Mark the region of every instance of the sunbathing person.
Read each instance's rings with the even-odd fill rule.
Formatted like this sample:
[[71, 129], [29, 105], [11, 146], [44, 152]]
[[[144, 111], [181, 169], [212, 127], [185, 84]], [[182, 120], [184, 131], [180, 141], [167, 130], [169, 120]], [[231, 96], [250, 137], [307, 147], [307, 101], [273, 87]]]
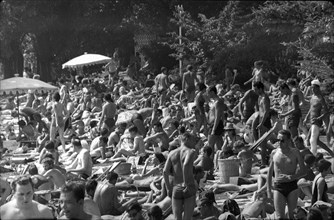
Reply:
[[54, 160], [54, 163], [57, 165], [59, 162], [59, 154], [55, 147], [55, 145], [53, 141], [50, 141], [46, 142], [46, 143], [44, 147], [41, 151], [39, 157], [38, 163], [40, 163], [41, 164], [43, 159], [45, 158], [45, 154], [50, 153], [52, 156]]
[[50, 188], [53, 189], [58, 189], [62, 187], [65, 183], [65, 181], [66, 179], [64, 174], [58, 169], [54, 167], [54, 160], [51, 158], [45, 158], [42, 160], [42, 164], [45, 172], [42, 175], [52, 183], [53, 187]]
[[257, 158], [252, 150], [249, 150], [247, 145], [245, 145], [242, 141], [238, 141], [234, 143], [234, 147], [235, 149], [238, 153], [237, 158], [240, 159], [239, 175], [242, 177], [250, 176], [253, 164], [254, 163], [259, 162], [258, 158]]
[[96, 159], [101, 157], [101, 159], [105, 159], [106, 157], [106, 150], [108, 139], [107, 137], [102, 136], [98, 138], [100, 139], [99, 140], [98, 147], [93, 150], [94, 151], [90, 151], [90, 156], [93, 158], [91, 159]]
[[126, 123], [122, 123], [122, 124], [117, 125], [115, 131], [110, 134], [108, 138], [108, 144], [107, 142], [108, 147], [112, 147], [113, 149], [114, 151], [114, 149], [118, 144], [121, 138], [121, 137], [124, 133], [127, 125]]
[[118, 174], [112, 171], [108, 173], [107, 178], [107, 182], [102, 182], [98, 183], [96, 190], [94, 194], [94, 200], [97, 204], [100, 210], [102, 216], [103, 215], [115, 215], [113, 216], [121, 215], [128, 207], [134, 200], [134, 199], [131, 200], [127, 202], [123, 201], [119, 201], [118, 198], [119, 193], [117, 188], [115, 187], [118, 178]]
[[33, 199], [34, 192], [32, 180], [29, 176], [18, 176], [12, 183], [12, 188], [14, 193], [13, 198], [11, 201], [5, 204], [0, 207], [0, 213], [1, 219], [55, 219], [50, 208], [35, 201]]
[[74, 152], [78, 153], [77, 154], [74, 160], [70, 165], [65, 168], [67, 172], [78, 176], [83, 178], [86, 179], [92, 174], [92, 160], [88, 151], [82, 147], [81, 143], [79, 139], [75, 139], [72, 143], [74, 148]]
[[[140, 158], [138, 164], [142, 164], [144, 161], [146, 157], [145, 147], [144, 142], [143, 136], [138, 133], [138, 131], [137, 127], [133, 126], [132, 126], [129, 128], [130, 138], [133, 139], [133, 148], [132, 148], [129, 146], [128, 145], [128, 149], [122, 148], [122, 147], [119, 149], [118, 150], [113, 157], [113, 158], [117, 158], [123, 156], [123, 155], [127, 157], [132, 156], [139, 156]], [[121, 147], [123, 139], [120, 140], [119, 144]]]
[[162, 125], [160, 122], [157, 122], [154, 126], [153, 128], [155, 133], [154, 134], [150, 136], [145, 138], [144, 141], [146, 144], [146, 150], [148, 147], [148, 145], [152, 144], [153, 146], [154, 152], [160, 152], [167, 151], [169, 147], [169, 138], [165, 131], [163, 130]]

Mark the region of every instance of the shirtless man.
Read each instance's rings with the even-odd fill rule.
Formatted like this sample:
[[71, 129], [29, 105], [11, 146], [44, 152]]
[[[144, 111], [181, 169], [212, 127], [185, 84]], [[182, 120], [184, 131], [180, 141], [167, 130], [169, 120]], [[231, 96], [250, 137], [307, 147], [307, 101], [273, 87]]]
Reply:
[[[178, 148], [170, 152], [167, 159], [163, 172], [164, 179], [166, 186], [168, 194], [172, 199], [172, 206], [173, 212], [175, 219], [180, 220], [188, 220], [192, 219], [193, 212], [196, 205], [196, 201], [195, 201], [197, 189], [193, 173], [193, 164], [197, 156], [195, 150], [193, 149], [196, 143], [195, 136], [188, 133], [184, 133], [181, 139], [181, 146]], [[169, 177], [172, 168], [173, 172], [174, 178], [173, 186], [171, 183]], [[185, 213], [182, 215], [183, 211]]]
[[[258, 131], [259, 135], [258, 137], [255, 131], [254, 139], [256, 140], [260, 137], [271, 128], [270, 114], [270, 100], [267, 94], [265, 93], [264, 88], [264, 84], [261, 82], [256, 82], [252, 85], [254, 86], [254, 90], [258, 95], [259, 96], [258, 101], [258, 110], [259, 114], [257, 118], [253, 121], [253, 132], [255, 129]], [[264, 165], [268, 164], [268, 159], [267, 157], [269, 156], [268, 149], [265, 142], [261, 144], [261, 157], [262, 165]]]
[[160, 122], [158, 122], [154, 124], [153, 128], [155, 133], [154, 134], [150, 136], [145, 138], [144, 141], [146, 144], [149, 143], [153, 143], [154, 147], [154, 151], [157, 153], [165, 151], [167, 151], [169, 147], [169, 138], [165, 131], [163, 130], [162, 125]]
[[[254, 83], [252, 86], [252, 89], [248, 90], [240, 100], [239, 103], [238, 108], [239, 106], [239, 111], [244, 122], [246, 122], [251, 116], [255, 111], [255, 107], [258, 108], [258, 95], [254, 90]], [[242, 104], [246, 103], [245, 104], [245, 105]]]
[[212, 106], [209, 111], [208, 118], [208, 125], [212, 125], [212, 129], [211, 133], [208, 138], [208, 143], [210, 147], [214, 150], [216, 145], [216, 150], [220, 150], [223, 144], [222, 135], [223, 137], [225, 120], [224, 112], [226, 111], [227, 107], [224, 102], [224, 100], [220, 98], [217, 94], [217, 89], [215, 86], [211, 86], [207, 91], [209, 99], [213, 99], [214, 103], [213, 102]]
[[116, 128], [114, 132], [113, 132], [109, 135], [107, 145], [110, 146], [108, 147], [113, 146], [113, 149], [119, 142], [121, 137], [124, 133], [127, 125], [126, 123], [121, 123], [123, 124], [119, 124]]
[[155, 81], [156, 92], [160, 95], [160, 106], [162, 106], [165, 102], [166, 97], [169, 84], [169, 82], [167, 74], [168, 72], [166, 67], [162, 67], [161, 69], [161, 73], [156, 76]]
[[310, 117], [311, 126], [310, 131], [310, 139], [311, 151], [315, 156], [317, 153], [317, 145], [321, 146], [321, 147], [327, 151], [333, 156], [334, 154], [326, 145], [319, 140], [320, 132], [320, 128], [322, 125], [322, 121], [326, 114], [328, 114], [328, 108], [325, 100], [320, 90], [320, 84], [319, 80], [313, 80], [311, 83], [313, 94], [311, 97], [310, 104], [310, 109], [305, 118], [303, 122], [305, 124], [306, 124], [309, 117]]
[[285, 212], [285, 207], [287, 203], [288, 209], [289, 219], [293, 219], [293, 210], [297, 207], [297, 202], [299, 189], [297, 183], [300, 178], [306, 175], [304, 163], [302, 159], [298, 149], [294, 148], [293, 145], [290, 132], [286, 130], [281, 130], [277, 137], [279, 141], [279, 147], [272, 152], [271, 156], [271, 160], [268, 173], [267, 180], [268, 180], [267, 187], [267, 193], [269, 198], [272, 198], [271, 192], [272, 188], [272, 182], [273, 172], [275, 177], [273, 187], [274, 191], [273, 196], [274, 201], [274, 205], [276, 212], [276, 217], [279, 219], [286, 219]]
[[5, 204], [0, 207], [0, 213], [1, 219], [55, 219], [50, 208], [35, 201], [33, 201], [33, 197], [34, 193], [32, 179], [28, 176], [20, 176], [12, 182], [12, 188], [14, 192], [13, 199], [9, 202]]
[[195, 89], [196, 89], [195, 85], [196, 79], [196, 75], [193, 71], [193, 67], [190, 65], [188, 65], [187, 68], [187, 73], [186, 71], [183, 75], [182, 83], [182, 87], [183, 93], [184, 91], [189, 102], [193, 102], [195, 97]]
[[279, 118], [283, 118], [288, 117], [286, 121], [286, 128], [290, 131], [292, 139], [293, 138], [297, 136], [298, 136], [298, 128], [300, 120], [302, 116], [301, 111], [299, 106], [300, 102], [299, 101], [299, 97], [296, 91], [297, 90], [291, 91], [288, 85], [284, 83], [282, 84], [281, 84], [279, 88], [281, 92], [281, 94], [288, 96], [288, 105], [287, 112], [282, 113]]
[[65, 144], [64, 133], [65, 121], [65, 117], [67, 117], [67, 113], [66, 106], [65, 106], [61, 103], [60, 102], [60, 95], [57, 91], [53, 96], [54, 102], [52, 105], [52, 110], [53, 114], [52, 115], [52, 120], [50, 130], [50, 140], [54, 142], [55, 138], [57, 130], [58, 130], [60, 139], [61, 141], [63, 152], [65, 152]]
[[102, 109], [102, 113], [99, 125], [100, 130], [103, 124], [103, 128], [108, 128], [109, 132], [111, 132], [114, 128], [115, 123], [116, 119], [115, 120], [116, 112], [116, 105], [113, 101], [111, 95], [112, 94], [106, 94], [104, 98], [106, 102], [103, 106]]
[[54, 167], [54, 163], [53, 159], [48, 157], [49, 158], [45, 158], [42, 160], [42, 164], [45, 171], [43, 174], [43, 176], [47, 178], [53, 185], [55, 189], [60, 188], [65, 184], [65, 177], [59, 170]]
[[70, 165], [65, 168], [68, 173], [72, 173], [78, 175], [83, 178], [86, 179], [92, 174], [92, 160], [88, 150], [83, 148], [79, 139], [75, 139], [71, 141], [74, 148], [74, 152], [78, 153], [77, 154], [76, 158], [74, 160]]
[[62, 187], [60, 196], [59, 201], [60, 202], [60, 206], [62, 210], [60, 214], [61, 215], [59, 219], [88, 219], [86, 220], [93, 219], [101, 219], [97, 216], [93, 216], [88, 214], [84, 212], [85, 187], [84, 183], [78, 182], [68, 182]]

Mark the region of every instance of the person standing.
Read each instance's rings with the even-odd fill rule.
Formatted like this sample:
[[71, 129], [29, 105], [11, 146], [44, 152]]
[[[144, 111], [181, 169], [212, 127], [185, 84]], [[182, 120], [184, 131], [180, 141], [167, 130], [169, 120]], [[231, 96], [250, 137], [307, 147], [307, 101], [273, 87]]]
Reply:
[[160, 98], [160, 106], [162, 106], [165, 102], [166, 97], [169, 84], [168, 76], [167, 75], [168, 71], [166, 67], [162, 67], [161, 69], [161, 73], [156, 76], [155, 81], [156, 93], [159, 94]]
[[[294, 148], [293, 145], [290, 132], [286, 130], [280, 130], [277, 137], [279, 141], [279, 147], [272, 152], [271, 157], [267, 179], [267, 189], [268, 197], [272, 198], [271, 192], [272, 188], [274, 189], [273, 196], [274, 201], [274, 205], [276, 212], [276, 217], [279, 219], [285, 219], [285, 208], [287, 204], [288, 210], [288, 218], [293, 220], [293, 211], [297, 206], [298, 195], [299, 189], [297, 183], [300, 178], [306, 175], [305, 166], [298, 149]], [[273, 187], [272, 186], [272, 181], [273, 173], [275, 177]]]
[[299, 97], [296, 91], [292, 92], [289, 87], [286, 83], [282, 83], [279, 88], [282, 94], [287, 96], [288, 98], [288, 104], [287, 111], [280, 115], [281, 118], [286, 118], [287, 116], [286, 123], [286, 128], [290, 131], [292, 138], [297, 137], [298, 135], [298, 129], [300, 120], [302, 116], [301, 110], [299, 106]]
[[[253, 132], [255, 127], [258, 132], [260, 137], [271, 128], [270, 113], [270, 101], [269, 96], [265, 93], [264, 89], [264, 85], [263, 83], [258, 81], [253, 84], [254, 86], [254, 90], [258, 95], [259, 96], [258, 101], [258, 108], [259, 106], [258, 112], [259, 112], [258, 116], [253, 122]], [[269, 156], [268, 149], [265, 142], [261, 144], [261, 159], [262, 165], [264, 165], [268, 164], [268, 159], [267, 157]], [[257, 135], [255, 133], [254, 139], [258, 139]]]
[[[239, 103], [238, 108], [239, 106], [239, 111], [241, 115], [244, 122], [248, 122], [247, 121], [252, 115], [255, 111], [255, 107], [258, 108], [258, 95], [254, 90], [254, 83], [252, 86], [252, 89], [248, 90], [240, 100]], [[242, 104], [246, 103], [245, 104], [245, 105]]]
[[[222, 137], [224, 132], [225, 120], [224, 112], [226, 111], [227, 107], [224, 102], [224, 100], [220, 98], [217, 94], [217, 88], [214, 86], [210, 86], [207, 92], [208, 94], [208, 98], [213, 100], [213, 102], [209, 111], [208, 116], [208, 124], [212, 126], [212, 129], [210, 134], [208, 137], [208, 144], [214, 151], [214, 152], [221, 149], [223, 142]], [[215, 150], [215, 146], [216, 146], [216, 150]]]
[[12, 183], [12, 188], [14, 193], [13, 198], [10, 202], [6, 203], [0, 207], [0, 213], [1, 219], [54, 219], [55, 217], [49, 207], [41, 204], [33, 200], [34, 191], [32, 179], [26, 175], [24, 176], [20, 176], [15, 179]]
[[317, 146], [318, 144], [327, 151], [333, 156], [334, 154], [326, 145], [319, 140], [320, 133], [320, 129], [323, 123], [322, 121], [326, 114], [328, 114], [328, 108], [325, 100], [320, 90], [320, 84], [319, 80], [315, 79], [311, 83], [313, 93], [311, 97], [310, 104], [310, 109], [305, 118], [303, 122], [305, 124], [306, 124], [309, 117], [310, 117], [311, 128], [310, 129], [310, 139], [311, 151], [315, 156], [317, 153]]
[[182, 83], [182, 87], [183, 93], [184, 91], [189, 102], [193, 102], [195, 97], [195, 92], [196, 86], [195, 88], [196, 77], [195, 73], [193, 71], [193, 66], [189, 65], [187, 67], [187, 73], [186, 71], [183, 75]]
[[[181, 140], [181, 146], [178, 148], [170, 152], [167, 159], [163, 172], [163, 175], [167, 190], [169, 196], [172, 197], [172, 206], [173, 212], [175, 219], [180, 220], [188, 220], [192, 219], [193, 212], [196, 205], [196, 201], [195, 201], [197, 189], [195, 182], [193, 171], [193, 163], [197, 156], [194, 147], [196, 144], [196, 137], [187, 132], [182, 135]], [[174, 180], [173, 185], [170, 181], [169, 177], [171, 169], [173, 170]]]
[[101, 118], [99, 123], [99, 127], [100, 131], [102, 126], [102, 128], [107, 128], [110, 134], [114, 128], [116, 120], [115, 121], [116, 116], [117, 108], [116, 110], [116, 105], [113, 101], [111, 94], [107, 94], [104, 96], [104, 100], [107, 102], [103, 105], [102, 109], [102, 113]]
[[57, 91], [53, 96], [54, 101], [52, 105], [52, 120], [50, 128], [50, 139], [51, 141], [55, 141], [56, 132], [58, 131], [62, 146], [63, 152], [65, 152], [65, 141], [64, 136], [65, 120], [67, 115], [67, 111], [65, 106], [60, 102], [60, 95]]

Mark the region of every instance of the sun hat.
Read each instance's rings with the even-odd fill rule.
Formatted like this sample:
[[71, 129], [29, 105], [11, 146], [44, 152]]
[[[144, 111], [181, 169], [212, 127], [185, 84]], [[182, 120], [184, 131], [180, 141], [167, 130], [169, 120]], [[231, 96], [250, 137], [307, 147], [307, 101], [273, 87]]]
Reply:
[[318, 79], [314, 79], [313, 81], [312, 79], [311, 85], [315, 85], [320, 86], [321, 84], [319, 80]]

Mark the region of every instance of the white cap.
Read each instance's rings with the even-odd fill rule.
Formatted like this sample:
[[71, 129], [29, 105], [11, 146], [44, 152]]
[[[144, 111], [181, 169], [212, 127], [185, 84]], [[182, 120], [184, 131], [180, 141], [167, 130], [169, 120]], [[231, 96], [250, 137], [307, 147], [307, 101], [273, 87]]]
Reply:
[[311, 85], [315, 85], [320, 86], [321, 84], [319, 80], [318, 79], [314, 79], [311, 83]]

